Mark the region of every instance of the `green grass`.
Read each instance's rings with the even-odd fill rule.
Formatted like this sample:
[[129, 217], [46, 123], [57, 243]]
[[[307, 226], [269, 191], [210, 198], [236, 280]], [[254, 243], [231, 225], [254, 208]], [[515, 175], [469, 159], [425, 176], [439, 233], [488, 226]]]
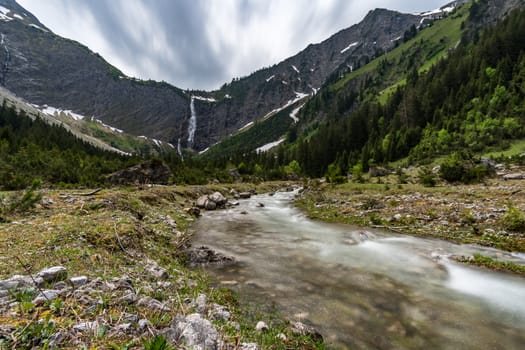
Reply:
[[510, 272], [522, 275], [525, 275], [525, 266], [517, 264], [510, 262], [502, 262], [480, 254], [475, 254], [470, 258], [457, 258], [456, 260], [467, 264], [485, 268], [493, 270]]
[[521, 139], [523, 140], [516, 140], [511, 142], [509, 147], [507, 149], [500, 151], [493, 151], [485, 153], [481, 156], [491, 158], [505, 157], [509, 157], [522, 154], [525, 153], [525, 139]]

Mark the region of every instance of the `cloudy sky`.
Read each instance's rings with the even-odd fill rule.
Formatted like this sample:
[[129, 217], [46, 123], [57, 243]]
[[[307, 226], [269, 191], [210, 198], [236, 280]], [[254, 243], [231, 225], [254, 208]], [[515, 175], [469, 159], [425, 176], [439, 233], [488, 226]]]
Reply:
[[445, 4], [446, 0], [231, 0], [17, 0], [20, 4], [39, 18], [42, 23], [59, 35], [79, 41], [102, 55], [105, 59], [128, 75], [144, 79], [163, 80], [182, 88], [214, 90], [235, 77], [244, 76], [260, 68], [269, 66], [297, 53], [311, 43], [320, 42], [336, 32], [360, 21], [370, 9], [379, 7], [393, 9], [404, 12], [416, 12], [434, 9]]

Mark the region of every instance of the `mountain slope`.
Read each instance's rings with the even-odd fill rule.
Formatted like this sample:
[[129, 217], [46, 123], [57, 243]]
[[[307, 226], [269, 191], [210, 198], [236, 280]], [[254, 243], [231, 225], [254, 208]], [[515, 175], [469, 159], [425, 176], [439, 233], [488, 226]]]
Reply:
[[[338, 33], [320, 44], [311, 45], [298, 54], [275, 66], [258, 71], [245, 78], [237, 79], [215, 92], [185, 92], [168, 84], [130, 79], [87, 48], [73, 41], [62, 38], [54, 34], [13, 0], [0, 0], [0, 6], [6, 9], [6, 15], [0, 19], [0, 31], [2, 38], [0, 45], [0, 60], [3, 64], [0, 80], [4, 87], [33, 104], [51, 106], [98, 119], [125, 132], [136, 135], [144, 135], [176, 144], [180, 139], [183, 146], [190, 146], [197, 150], [201, 150], [218, 141], [249, 123], [284, 105], [298, 93], [314, 93], [336, 68], [344, 64], [357, 66], [394, 45], [394, 39], [402, 35], [407, 29], [421, 21], [421, 16], [382, 10], [371, 11], [362, 22]], [[193, 94], [209, 100], [195, 99], [193, 116], [190, 107]], [[189, 134], [191, 119], [196, 127], [193, 139]], [[214, 97], [215, 102], [210, 102], [209, 97]]]
[[[3, 62], [1, 81], [4, 87], [34, 104], [51, 106], [66, 110], [72, 110], [79, 114], [99, 119], [135, 135], [146, 135], [167, 140], [173, 135], [183, 134], [184, 122], [189, 116], [189, 98], [180, 90], [164, 83], [135, 81], [124, 77], [121, 73], [87, 48], [73, 41], [62, 38], [54, 34], [32, 18], [29, 24], [18, 19], [18, 10], [13, 10], [12, 20], [0, 19], [0, 62]], [[0, 5], [9, 8], [17, 8], [17, 4], [10, 0], [1, 0]]]
[[[381, 58], [381, 62], [373, 62], [343, 79], [343, 83], [337, 82], [327, 85], [304, 109], [302, 134], [297, 143], [288, 146], [284, 164], [291, 159], [297, 160], [307, 175], [320, 177], [327, 172], [342, 173], [355, 166], [366, 171], [369, 166], [395, 161], [408, 156], [408, 163], [431, 161], [435, 157], [457, 151], [466, 158], [471, 157], [463, 153], [505, 149], [511, 141], [525, 137], [525, 107], [524, 103], [525, 43], [522, 33], [525, 29], [525, 13], [522, 6], [495, 26], [485, 30], [478, 41], [464, 42], [448, 52], [448, 57], [437, 61], [428, 69], [424, 69], [433, 58], [428, 53], [424, 38], [429, 38], [428, 34], [440, 29], [438, 25], [427, 29], [398, 49], [406, 53], [394, 59], [395, 51]], [[463, 13], [468, 15], [471, 22], [476, 10], [465, 6], [449, 18], [464, 21]], [[384, 99], [379, 96], [386, 83], [392, 82], [388, 76], [404, 82], [395, 86]], [[318, 119], [321, 114], [327, 119], [317, 128], [307, 124], [309, 119]], [[396, 72], [398, 67], [406, 67], [403, 75]], [[423, 55], [412, 56], [415, 51]]]

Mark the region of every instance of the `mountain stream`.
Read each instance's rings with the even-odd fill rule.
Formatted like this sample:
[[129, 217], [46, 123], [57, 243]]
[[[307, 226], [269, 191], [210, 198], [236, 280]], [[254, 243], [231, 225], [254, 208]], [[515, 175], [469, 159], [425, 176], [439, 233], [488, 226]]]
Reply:
[[312, 221], [292, 205], [293, 192], [277, 192], [274, 196], [264, 195], [241, 201], [239, 206], [224, 210], [207, 212], [194, 225], [194, 247], [204, 245], [236, 259], [236, 263], [224, 266], [207, 266], [207, 270], [218, 285], [224, 285], [238, 291], [242, 301], [266, 306], [275, 305], [286, 318], [310, 324], [321, 332], [330, 348], [371, 349], [525, 349], [525, 278], [508, 274], [483, 270], [456, 263], [446, 258], [450, 254], [467, 256], [478, 252], [485, 255], [525, 264], [524, 256], [472, 245], [460, 245], [435, 239], [425, 239], [378, 230]]

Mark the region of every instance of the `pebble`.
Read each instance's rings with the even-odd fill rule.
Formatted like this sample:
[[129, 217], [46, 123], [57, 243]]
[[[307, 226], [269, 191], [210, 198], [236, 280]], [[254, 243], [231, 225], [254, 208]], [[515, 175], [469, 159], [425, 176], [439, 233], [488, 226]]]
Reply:
[[269, 328], [267, 324], [263, 321], [259, 321], [256, 325], [255, 330], [258, 332], [263, 332], [268, 331]]

